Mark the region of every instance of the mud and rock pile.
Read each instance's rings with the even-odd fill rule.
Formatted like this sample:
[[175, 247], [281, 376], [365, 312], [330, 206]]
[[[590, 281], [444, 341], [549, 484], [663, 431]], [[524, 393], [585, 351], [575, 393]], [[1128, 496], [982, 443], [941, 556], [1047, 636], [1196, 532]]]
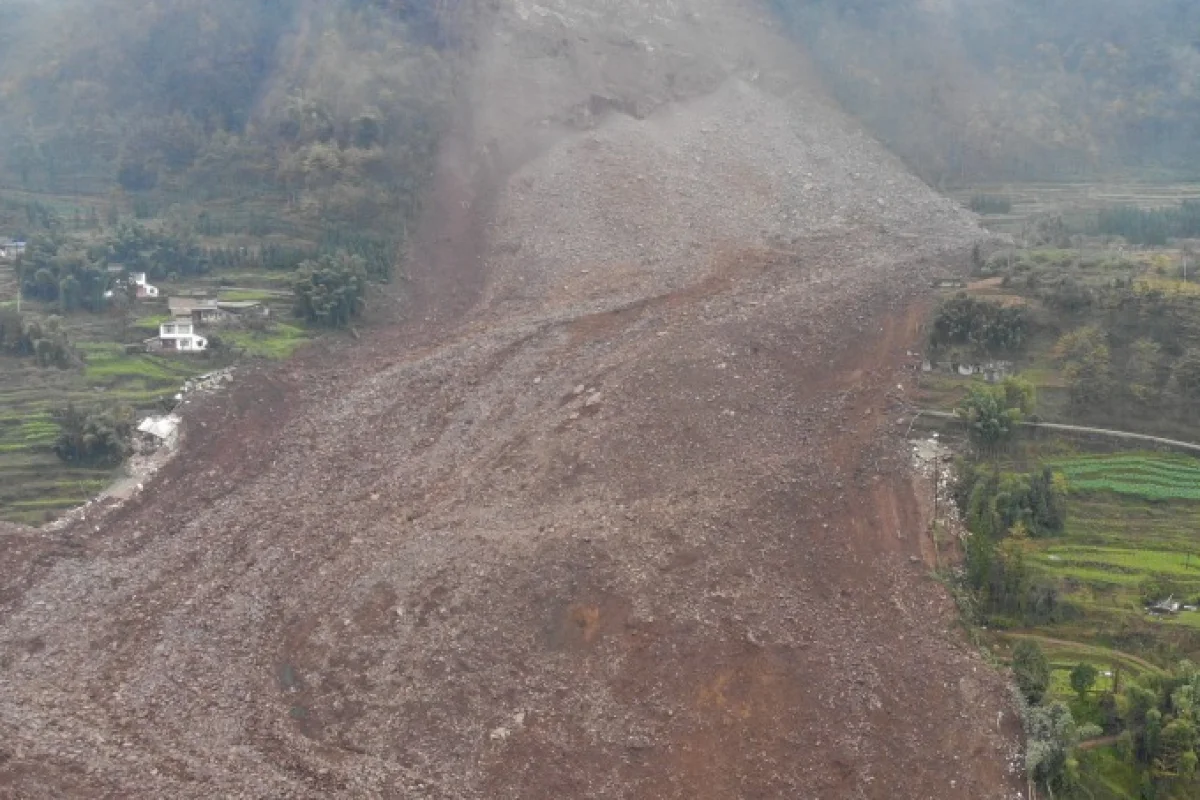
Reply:
[[479, 27], [463, 110], [417, 239], [407, 323], [374, 331], [353, 349], [311, 355], [292, 368], [250, 375], [188, 413], [184, 451], [132, 500], [92, 528], [24, 547], [0, 584], [0, 787], [16, 796], [574, 798], [1007, 797], [1013, 785], [1006, 768], [1016, 730], [999, 677], [958, 642], [947, 598], [909, 558], [928, 558], [927, 517], [897, 425], [927, 303], [925, 275], [962, 264], [978, 234], [968, 217], [920, 183], [820, 96], [801, 60], [760, 13], [735, 0], [502, 0]]

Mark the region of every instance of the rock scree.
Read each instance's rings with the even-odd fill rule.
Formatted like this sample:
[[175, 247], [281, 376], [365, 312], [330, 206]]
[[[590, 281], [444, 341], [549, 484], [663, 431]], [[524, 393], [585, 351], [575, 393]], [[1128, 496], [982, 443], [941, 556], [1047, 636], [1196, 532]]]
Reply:
[[284, 367], [247, 370], [230, 390], [190, 405], [183, 451], [126, 503], [49, 533], [0, 526], [0, 797], [291, 798], [1013, 798], [1017, 726], [1000, 676], [960, 641], [949, 600], [920, 562], [928, 513], [898, 423], [929, 298], [929, 276], [963, 264], [981, 233], [970, 216], [925, 186], [823, 96], [802, 56], [756, 4], [737, 0], [498, 0], [474, 19], [472, 59], [394, 311], [356, 344], [317, 346]]

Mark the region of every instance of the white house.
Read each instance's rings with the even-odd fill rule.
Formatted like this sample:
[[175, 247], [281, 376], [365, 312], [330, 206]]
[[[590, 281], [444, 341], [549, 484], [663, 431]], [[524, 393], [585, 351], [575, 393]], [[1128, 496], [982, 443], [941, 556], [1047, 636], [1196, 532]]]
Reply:
[[7, 240], [0, 243], [0, 260], [12, 260], [24, 253], [26, 249], [26, 242], [20, 241]]
[[165, 350], [183, 352], [200, 352], [206, 350], [208, 345], [207, 339], [195, 333], [194, 324], [190, 319], [176, 319], [160, 324], [160, 333], [158, 339], [159, 346]]
[[130, 279], [136, 287], [136, 295], [139, 299], [144, 298], [156, 298], [160, 295], [158, 288], [148, 283], [146, 273], [142, 272], [134, 272], [130, 274]]

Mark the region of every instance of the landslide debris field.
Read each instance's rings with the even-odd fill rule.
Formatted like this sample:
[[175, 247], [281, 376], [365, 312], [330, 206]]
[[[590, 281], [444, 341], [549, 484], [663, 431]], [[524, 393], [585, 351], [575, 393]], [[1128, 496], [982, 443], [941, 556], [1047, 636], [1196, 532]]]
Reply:
[[399, 320], [370, 330], [356, 346], [312, 350], [285, 367], [243, 374], [230, 392], [191, 405], [182, 454], [127, 504], [45, 532], [0, 527], [0, 797], [852, 798], [1012, 797], [1017, 725], [1000, 676], [962, 645], [945, 592], [927, 579], [927, 487], [912, 476], [900, 421], [931, 274], [958, 267], [981, 234], [969, 217], [922, 185], [820, 95], [795, 51], [756, 10], [734, 1], [507, 0], [480, 22], [460, 112], [417, 238]]

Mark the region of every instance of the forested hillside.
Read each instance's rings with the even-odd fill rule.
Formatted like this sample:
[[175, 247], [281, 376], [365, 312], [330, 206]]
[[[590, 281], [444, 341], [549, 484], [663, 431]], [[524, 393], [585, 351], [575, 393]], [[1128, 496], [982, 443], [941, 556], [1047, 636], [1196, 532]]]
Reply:
[[95, 195], [114, 190], [160, 198], [163, 203], [233, 198], [281, 200], [299, 218], [366, 227], [394, 226], [410, 211], [435, 146], [447, 81], [446, 34], [439, 22], [440, 4], [388, 0], [260, 0], [53, 0], [37, 3], [9, 0], [0, 5], [7, 33], [0, 55], [4, 75], [0, 116], [4, 183], [35, 191]]
[[[249, 359], [283, 358], [325, 328], [344, 327], [367, 311], [366, 284], [392, 278], [424, 186], [430, 177], [449, 102], [457, 42], [451, 37], [453, 0], [0, 0], [0, 241], [26, 240], [0, 260], [0, 516], [38, 524], [86, 500], [110, 482], [124, 446], [98, 457], [58, 444], [89, 426], [169, 409], [188, 379]], [[215, 315], [188, 353], [179, 353], [160, 327], [194, 303], [242, 309]]]
[[837, 97], [928, 179], [944, 184], [997, 179], [1052, 179], [1149, 170], [1193, 177], [1200, 150], [1200, 4], [1189, 0], [771, 0], [799, 39], [805, 43]]

